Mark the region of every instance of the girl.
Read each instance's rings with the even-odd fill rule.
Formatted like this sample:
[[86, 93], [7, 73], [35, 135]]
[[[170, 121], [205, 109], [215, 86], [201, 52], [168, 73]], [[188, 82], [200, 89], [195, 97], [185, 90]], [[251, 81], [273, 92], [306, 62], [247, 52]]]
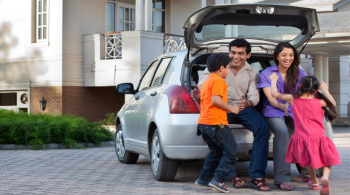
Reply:
[[[278, 93], [276, 84], [279, 77], [274, 73], [269, 76], [271, 80], [271, 92], [273, 97], [287, 101], [292, 104], [292, 112], [294, 116], [295, 130], [294, 134], [292, 136], [287, 149], [286, 160], [287, 163], [299, 163], [301, 167], [306, 167], [312, 179], [308, 184], [309, 187], [314, 190], [319, 190], [319, 181], [316, 176], [315, 169], [322, 167], [324, 167], [324, 174], [321, 180], [322, 189], [320, 191], [320, 195], [327, 195], [330, 191], [328, 178], [331, 170], [331, 166], [340, 164], [340, 158], [335, 146], [331, 140], [326, 136], [323, 124], [323, 117], [331, 121], [336, 118], [337, 115], [335, 110], [336, 102], [332, 96], [328, 91], [327, 86], [323, 81], [319, 82], [315, 76], [307, 76], [301, 79], [296, 95]], [[320, 88], [323, 93], [318, 92]]]

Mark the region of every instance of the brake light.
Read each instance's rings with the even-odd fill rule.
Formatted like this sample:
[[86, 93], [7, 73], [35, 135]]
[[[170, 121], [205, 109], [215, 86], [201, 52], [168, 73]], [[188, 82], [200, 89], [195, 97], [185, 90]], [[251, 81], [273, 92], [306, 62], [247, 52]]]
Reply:
[[199, 113], [199, 110], [196, 105], [194, 101], [187, 92], [184, 88], [177, 85], [172, 85], [163, 92], [168, 96], [169, 102], [169, 107], [170, 113], [176, 114], [185, 113]]

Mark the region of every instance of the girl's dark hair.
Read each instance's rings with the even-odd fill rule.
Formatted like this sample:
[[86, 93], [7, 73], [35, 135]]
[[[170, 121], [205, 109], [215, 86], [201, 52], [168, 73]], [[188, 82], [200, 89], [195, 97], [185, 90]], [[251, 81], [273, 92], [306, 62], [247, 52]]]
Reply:
[[278, 59], [278, 55], [281, 53], [284, 48], [289, 48], [293, 50], [294, 55], [294, 59], [291, 65], [288, 69], [285, 80], [286, 81], [285, 86], [285, 90], [288, 92], [295, 93], [295, 89], [297, 84], [299, 80], [299, 74], [300, 72], [299, 67], [300, 61], [300, 57], [296, 49], [290, 43], [286, 42], [280, 42], [275, 48], [273, 55], [274, 62], [278, 65], [279, 63]]
[[337, 116], [337, 114], [335, 110], [335, 107], [327, 97], [321, 93], [319, 91], [320, 84], [317, 78], [313, 76], [306, 76], [301, 79], [300, 84], [297, 90], [296, 96], [299, 97], [304, 93], [313, 94], [315, 93], [315, 97], [317, 98], [325, 101], [327, 105], [327, 107], [322, 107], [322, 108], [325, 112], [325, 116], [328, 121], [330, 121], [334, 120]]

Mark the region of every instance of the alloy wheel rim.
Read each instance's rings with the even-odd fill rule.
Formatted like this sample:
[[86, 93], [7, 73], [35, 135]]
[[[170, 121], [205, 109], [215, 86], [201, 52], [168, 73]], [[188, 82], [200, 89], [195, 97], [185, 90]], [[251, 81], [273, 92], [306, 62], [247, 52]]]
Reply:
[[152, 143], [152, 169], [154, 173], [157, 173], [158, 171], [160, 158], [159, 160], [159, 152], [160, 148], [158, 136], [155, 136]]
[[124, 157], [125, 155], [125, 150], [123, 142], [122, 132], [123, 131], [119, 130], [116, 135], [116, 147], [117, 153], [119, 157]]

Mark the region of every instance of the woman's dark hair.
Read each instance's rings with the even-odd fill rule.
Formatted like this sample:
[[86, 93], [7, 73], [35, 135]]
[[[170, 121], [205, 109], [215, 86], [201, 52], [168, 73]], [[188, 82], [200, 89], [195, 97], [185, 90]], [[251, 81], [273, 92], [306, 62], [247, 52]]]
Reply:
[[299, 67], [300, 61], [300, 57], [296, 49], [290, 43], [286, 42], [280, 42], [275, 48], [273, 55], [273, 59], [277, 66], [279, 64], [278, 57], [278, 56], [282, 51], [285, 48], [289, 48], [293, 50], [294, 55], [294, 59], [291, 65], [288, 69], [285, 80], [286, 81], [285, 86], [285, 90], [288, 92], [295, 93], [295, 89], [297, 84], [299, 80], [299, 74], [300, 72]]
[[334, 120], [337, 116], [337, 114], [335, 110], [335, 107], [327, 97], [320, 92], [319, 91], [320, 84], [317, 78], [313, 76], [306, 76], [301, 79], [300, 84], [297, 90], [296, 96], [299, 97], [304, 93], [313, 94], [315, 93], [315, 96], [316, 98], [324, 100], [326, 102], [327, 106], [322, 108], [325, 112], [325, 116], [328, 121], [330, 121]]

